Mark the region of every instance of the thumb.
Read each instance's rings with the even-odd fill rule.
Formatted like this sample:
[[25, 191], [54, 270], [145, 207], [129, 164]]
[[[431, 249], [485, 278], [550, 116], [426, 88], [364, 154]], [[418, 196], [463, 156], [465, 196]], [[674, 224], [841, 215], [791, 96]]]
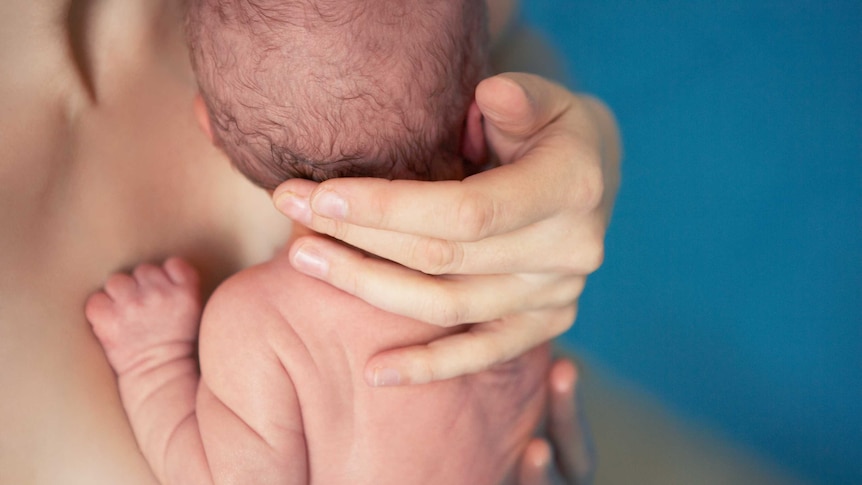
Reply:
[[504, 73], [483, 80], [476, 88], [476, 102], [485, 120], [486, 137], [490, 146], [500, 158], [503, 163], [511, 162], [530, 140], [569, 108], [572, 100], [572, 94], [561, 86], [535, 75], [523, 73]]

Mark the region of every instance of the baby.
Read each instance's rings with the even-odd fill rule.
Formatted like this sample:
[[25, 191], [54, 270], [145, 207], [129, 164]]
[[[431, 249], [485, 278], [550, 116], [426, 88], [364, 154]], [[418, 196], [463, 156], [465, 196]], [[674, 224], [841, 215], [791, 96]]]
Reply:
[[[283, 248], [270, 261], [235, 274], [217, 289], [202, 312], [196, 271], [176, 257], [159, 266], [141, 265], [130, 275], [116, 274], [87, 302], [86, 313], [118, 377], [122, 401], [142, 451], [162, 484], [488, 484], [511, 483], [518, 458], [539, 424], [545, 405], [545, 378], [550, 360], [547, 344], [491, 371], [421, 386], [371, 388], [362, 375], [366, 361], [380, 351], [429, 342], [460, 329], [443, 329], [381, 311], [356, 298], [293, 270]], [[191, 0], [187, 30], [202, 95], [202, 121], [213, 140], [248, 178], [269, 192], [290, 176], [321, 180], [332, 177], [357, 176], [435, 180], [461, 179], [486, 164], [481, 122], [471, 94], [488, 71], [484, 0]], [[296, 227], [294, 238], [308, 230]]]

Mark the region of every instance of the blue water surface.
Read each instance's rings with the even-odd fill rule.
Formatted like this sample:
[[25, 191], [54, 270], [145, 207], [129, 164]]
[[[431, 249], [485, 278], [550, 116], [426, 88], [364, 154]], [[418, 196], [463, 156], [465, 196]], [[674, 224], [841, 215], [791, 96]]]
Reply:
[[567, 61], [570, 87], [598, 94], [616, 111], [625, 141], [624, 180], [607, 243], [606, 265], [589, 281], [576, 326], [564, 339], [620, 374], [637, 382], [685, 417], [697, 420], [818, 484], [862, 484], [862, 1], [603, 1], [589, 2], [533, 0], [524, 3], [524, 17], [559, 49]]

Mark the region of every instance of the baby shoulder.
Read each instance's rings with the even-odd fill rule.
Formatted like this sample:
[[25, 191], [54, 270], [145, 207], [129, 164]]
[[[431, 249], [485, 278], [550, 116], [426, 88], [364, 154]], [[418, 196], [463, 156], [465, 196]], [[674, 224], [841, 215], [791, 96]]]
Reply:
[[235, 274], [218, 287], [205, 306], [202, 321], [200, 337], [200, 353], [202, 366], [209, 362], [217, 366], [231, 365], [245, 367], [249, 365], [269, 366], [288, 375], [294, 370], [302, 367], [307, 356], [307, 346], [299, 329], [304, 320], [301, 309], [306, 307], [309, 296], [299, 274], [277, 260], [252, 267]]
[[296, 388], [291, 373], [295, 365], [285, 359], [284, 346], [300, 346], [289, 323], [273, 303], [271, 293], [267, 290], [269, 270], [265, 267], [254, 267], [236, 274], [219, 286], [205, 307], [199, 342], [199, 352], [202, 382], [202, 400], [208, 402], [214, 416], [220, 408], [230, 411], [222, 414], [233, 416], [254, 431], [253, 435], [263, 437], [265, 442], [271, 444], [285, 441], [300, 446], [292, 441], [302, 435], [301, 413]]
[[[297, 338], [288, 318], [280, 311], [277, 292], [273, 288], [275, 284], [270, 276], [270, 270], [263, 266], [256, 266], [237, 273], [221, 284], [206, 303], [203, 313], [199, 341], [201, 367], [209, 366], [213, 368], [230, 367], [248, 370], [249, 366], [260, 367], [272, 367], [265, 373], [280, 371], [285, 373], [285, 367], [281, 361], [279, 348], [289, 344]], [[253, 372], [260, 372], [267, 369], [256, 368]]]

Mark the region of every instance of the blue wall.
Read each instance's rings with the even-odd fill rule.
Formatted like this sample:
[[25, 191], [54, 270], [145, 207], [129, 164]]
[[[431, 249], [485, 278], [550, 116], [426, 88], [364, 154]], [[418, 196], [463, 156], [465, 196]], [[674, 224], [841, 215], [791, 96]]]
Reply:
[[862, 484], [862, 6], [862, 1], [648, 2], [612, 0], [588, 2], [526, 0], [523, 15], [565, 55], [573, 87], [600, 95], [617, 113], [625, 141], [624, 180], [607, 244], [606, 265], [590, 280], [576, 327], [566, 336], [566, 340], [652, 392], [686, 417], [697, 419], [818, 483]]

